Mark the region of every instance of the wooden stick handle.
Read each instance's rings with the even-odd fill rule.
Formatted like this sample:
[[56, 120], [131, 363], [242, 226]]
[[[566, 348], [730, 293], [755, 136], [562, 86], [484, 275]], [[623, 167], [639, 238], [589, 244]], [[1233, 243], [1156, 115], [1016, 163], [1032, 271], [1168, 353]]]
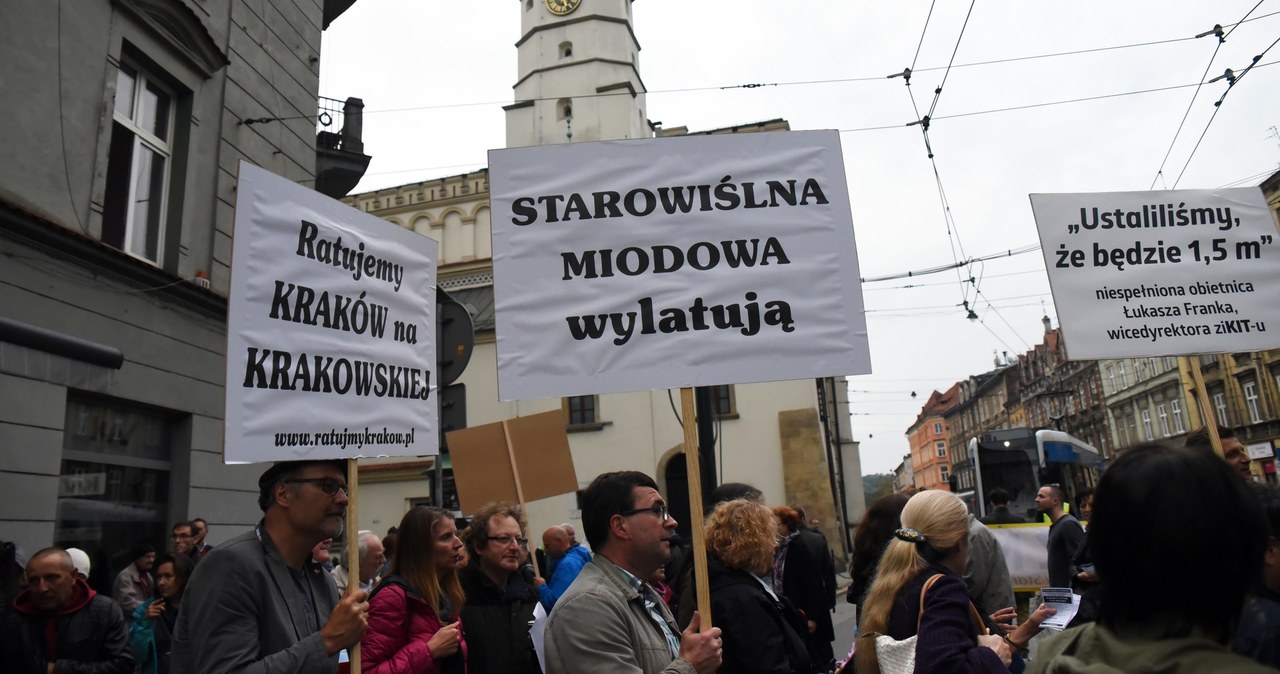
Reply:
[[[346, 590], [347, 594], [360, 589], [360, 559], [358, 542], [358, 484], [359, 480], [357, 459], [347, 459], [347, 491], [348, 501], [345, 528], [347, 535], [346, 555], [344, 563], [348, 574], [348, 585]], [[357, 674], [361, 673], [360, 656], [360, 645], [358, 642], [349, 649], [350, 672]]]
[[709, 629], [713, 626], [709, 590], [709, 582], [704, 524], [703, 501], [694, 388], [686, 387], [681, 389], [682, 417], [684, 436], [684, 450], [687, 467], [687, 479], [690, 511], [695, 583], [697, 594], [697, 604], [700, 615], [700, 632]]

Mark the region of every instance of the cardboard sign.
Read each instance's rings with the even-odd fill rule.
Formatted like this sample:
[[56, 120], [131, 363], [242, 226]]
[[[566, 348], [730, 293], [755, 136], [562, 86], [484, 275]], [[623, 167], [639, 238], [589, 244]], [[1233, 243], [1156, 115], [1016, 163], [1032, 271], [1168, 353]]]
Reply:
[[437, 454], [435, 296], [438, 243], [355, 209], [242, 161], [237, 192], [228, 330], [224, 461], [232, 463], [381, 456], [419, 456]]
[[496, 322], [500, 399], [509, 400], [870, 373], [871, 369], [852, 222], [838, 134], [835, 130], [679, 137], [507, 149], [490, 151]]
[[1030, 195], [1054, 299], [1070, 358], [1089, 359], [1255, 351], [1280, 346], [1280, 234], [1259, 188]]
[[[565, 428], [566, 424], [563, 410], [554, 411], [492, 423], [447, 433], [446, 437], [462, 512], [471, 513], [490, 501], [520, 502], [521, 491], [525, 502], [577, 491], [578, 485]], [[508, 434], [511, 442], [510, 452], [507, 445]], [[520, 491], [516, 486], [518, 476]]]

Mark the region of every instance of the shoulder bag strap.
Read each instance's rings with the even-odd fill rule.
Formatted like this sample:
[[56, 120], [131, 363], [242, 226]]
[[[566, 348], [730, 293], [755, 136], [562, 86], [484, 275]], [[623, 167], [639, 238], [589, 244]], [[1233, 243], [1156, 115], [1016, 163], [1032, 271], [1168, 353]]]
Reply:
[[925, 597], [928, 590], [944, 575], [939, 573], [932, 576], [927, 580], [921, 590], [919, 602], [919, 608], [917, 620], [917, 633], [918, 633], [923, 614], [925, 603]]

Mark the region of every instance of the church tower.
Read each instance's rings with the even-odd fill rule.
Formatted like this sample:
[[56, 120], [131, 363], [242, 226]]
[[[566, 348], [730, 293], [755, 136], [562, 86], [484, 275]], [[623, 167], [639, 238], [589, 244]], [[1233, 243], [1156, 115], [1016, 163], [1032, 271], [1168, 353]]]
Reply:
[[632, 0], [520, 0], [521, 36], [517, 43], [518, 69], [514, 93], [515, 103], [506, 106], [507, 147], [513, 147], [615, 139], [645, 138], [653, 136], [646, 117], [645, 90], [638, 71], [640, 46], [632, 27]]

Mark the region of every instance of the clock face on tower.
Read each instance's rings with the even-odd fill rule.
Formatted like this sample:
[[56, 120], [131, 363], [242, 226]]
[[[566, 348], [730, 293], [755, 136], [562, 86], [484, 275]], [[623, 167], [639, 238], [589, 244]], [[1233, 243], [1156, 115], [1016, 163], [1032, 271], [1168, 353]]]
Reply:
[[552, 14], [559, 16], [564, 16], [569, 14], [576, 10], [581, 3], [581, 0], [545, 0], [545, 5]]

